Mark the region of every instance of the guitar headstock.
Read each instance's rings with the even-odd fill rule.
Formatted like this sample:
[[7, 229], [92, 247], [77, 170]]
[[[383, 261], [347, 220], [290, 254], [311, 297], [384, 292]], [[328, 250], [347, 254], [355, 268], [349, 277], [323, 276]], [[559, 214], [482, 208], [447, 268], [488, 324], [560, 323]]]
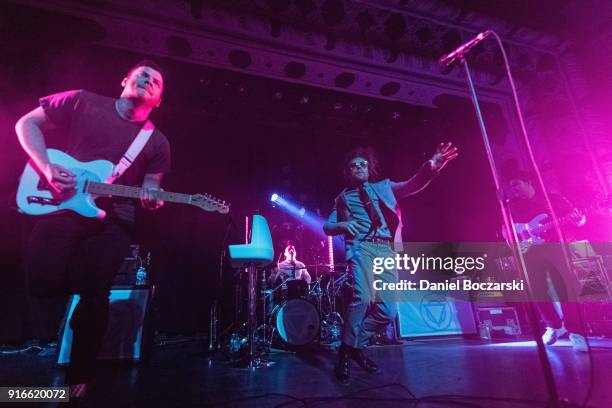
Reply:
[[195, 194], [191, 196], [190, 203], [204, 210], [209, 211], [214, 211], [218, 212], [222, 214], [227, 214], [230, 208], [230, 204], [223, 201], [212, 196], [208, 194]]

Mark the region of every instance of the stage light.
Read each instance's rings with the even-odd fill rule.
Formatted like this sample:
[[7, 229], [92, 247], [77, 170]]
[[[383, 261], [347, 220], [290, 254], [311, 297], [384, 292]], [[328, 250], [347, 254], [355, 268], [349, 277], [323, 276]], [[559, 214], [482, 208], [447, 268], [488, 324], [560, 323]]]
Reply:
[[325, 222], [325, 220], [315, 214], [311, 213], [302, 206], [298, 206], [298, 205], [275, 193], [271, 197], [271, 201], [279, 208], [283, 210], [309, 228], [313, 231], [322, 236], [324, 235], [322, 227]]
[[328, 262], [330, 270], [332, 273], [334, 270], [334, 261], [333, 242], [333, 238], [332, 236], [328, 236]]

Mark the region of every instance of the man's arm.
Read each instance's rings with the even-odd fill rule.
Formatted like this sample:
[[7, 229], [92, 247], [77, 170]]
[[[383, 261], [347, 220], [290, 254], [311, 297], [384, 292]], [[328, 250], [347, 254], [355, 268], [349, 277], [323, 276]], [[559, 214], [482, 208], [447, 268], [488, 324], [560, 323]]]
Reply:
[[348, 234], [351, 236], [356, 236], [357, 234], [356, 221], [337, 222], [337, 202], [332, 212], [328, 218], [327, 222], [323, 226], [323, 230], [326, 235], [333, 235]]
[[351, 221], [339, 222], [333, 223], [328, 221], [323, 225], [323, 229], [326, 235], [333, 235], [348, 234], [351, 236], [356, 236], [358, 231], [356, 227], [357, 221]]
[[395, 195], [399, 199], [404, 198], [417, 193], [425, 189], [438, 173], [432, 169], [431, 160], [424, 163], [416, 174], [408, 180], [399, 182], [395, 182], [391, 181], [391, 187]]
[[307, 284], [311, 284], [312, 281], [311, 276], [307, 270], [305, 268], [301, 270], [301, 274], [300, 279], [303, 279]]
[[417, 193], [426, 188], [433, 179], [446, 165], [450, 161], [458, 156], [457, 147], [453, 146], [451, 142], [440, 144], [431, 159], [423, 164], [419, 170], [413, 177], [406, 181], [398, 182], [391, 182], [391, 187], [395, 195], [400, 199]]
[[158, 200], [155, 196], [155, 191], [161, 191], [161, 182], [163, 177], [163, 173], [146, 173], [143, 181], [142, 188], [140, 196], [141, 205], [146, 209], [150, 210], [154, 210], [158, 209], [162, 207], [164, 203], [162, 200]]
[[558, 217], [569, 217], [569, 227], [580, 227], [584, 225], [587, 221], [585, 213], [580, 211], [577, 207], [564, 196], [560, 194], [556, 193], [550, 193], [549, 196], [554, 209]]
[[70, 191], [76, 186], [75, 175], [70, 171], [59, 165], [51, 163], [48, 156], [43, 131], [54, 128], [54, 126], [41, 107], [40, 106], [23, 116], [17, 121], [15, 128], [18, 138], [23, 148], [36, 166], [43, 174], [52, 188], [60, 192]]
[[273, 269], [268, 281], [270, 285], [274, 285], [280, 274], [281, 273], [277, 263], [277, 266]]

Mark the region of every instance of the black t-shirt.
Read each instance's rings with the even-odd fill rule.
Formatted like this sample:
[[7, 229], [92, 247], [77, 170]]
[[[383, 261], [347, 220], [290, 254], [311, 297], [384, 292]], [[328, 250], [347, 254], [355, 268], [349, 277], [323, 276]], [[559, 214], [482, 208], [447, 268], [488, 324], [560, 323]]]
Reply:
[[[551, 214], [546, 204], [544, 197], [541, 193], [536, 193], [531, 199], [513, 199], [510, 203], [512, 214], [515, 222], [525, 223], [530, 221], [539, 214]], [[560, 195], [552, 193], [549, 193], [549, 197], [552, 205], [558, 217], [562, 217], [573, 211], [573, 207], [566, 198]]]
[[[52, 123], [57, 127], [59, 146], [47, 146], [59, 148], [78, 160], [84, 162], [102, 159], [116, 164], [125, 153], [143, 126], [144, 122], [130, 122], [120, 117], [115, 107], [115, 99], [99, 95], [83, 90], [75, 90], [55, 94], [40, 98], [39, 103]], [[170, 171], [170, 148], [168, 140], [159, 130], [155, 129], [149, 140], [137, 158], [121, 177], [113, 183], [140, 187], [146, 173], [166, 173]], [[110, 200], [99, 198], [96, 204], [108, 211], [108, 216], [117, 218], [130, 222], [134, 222], [136, 203], [133, 199], [117, 198]]]

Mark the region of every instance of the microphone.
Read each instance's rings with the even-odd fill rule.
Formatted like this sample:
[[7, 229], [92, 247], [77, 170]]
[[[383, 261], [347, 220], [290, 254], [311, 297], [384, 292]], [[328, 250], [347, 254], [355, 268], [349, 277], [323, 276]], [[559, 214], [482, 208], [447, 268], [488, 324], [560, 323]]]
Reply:
[[460, 46], [451, 52], [443, 56], [438, 60], [439, 64], [446, 67], [452, 64], [457, 58], [461, 58], [464, 54], [468, 53], [471, 49], [485, 39], [489, 35], [491, 34], [492, 30], [487, 30], [480, 33], [476, 36], [464, 44]]

